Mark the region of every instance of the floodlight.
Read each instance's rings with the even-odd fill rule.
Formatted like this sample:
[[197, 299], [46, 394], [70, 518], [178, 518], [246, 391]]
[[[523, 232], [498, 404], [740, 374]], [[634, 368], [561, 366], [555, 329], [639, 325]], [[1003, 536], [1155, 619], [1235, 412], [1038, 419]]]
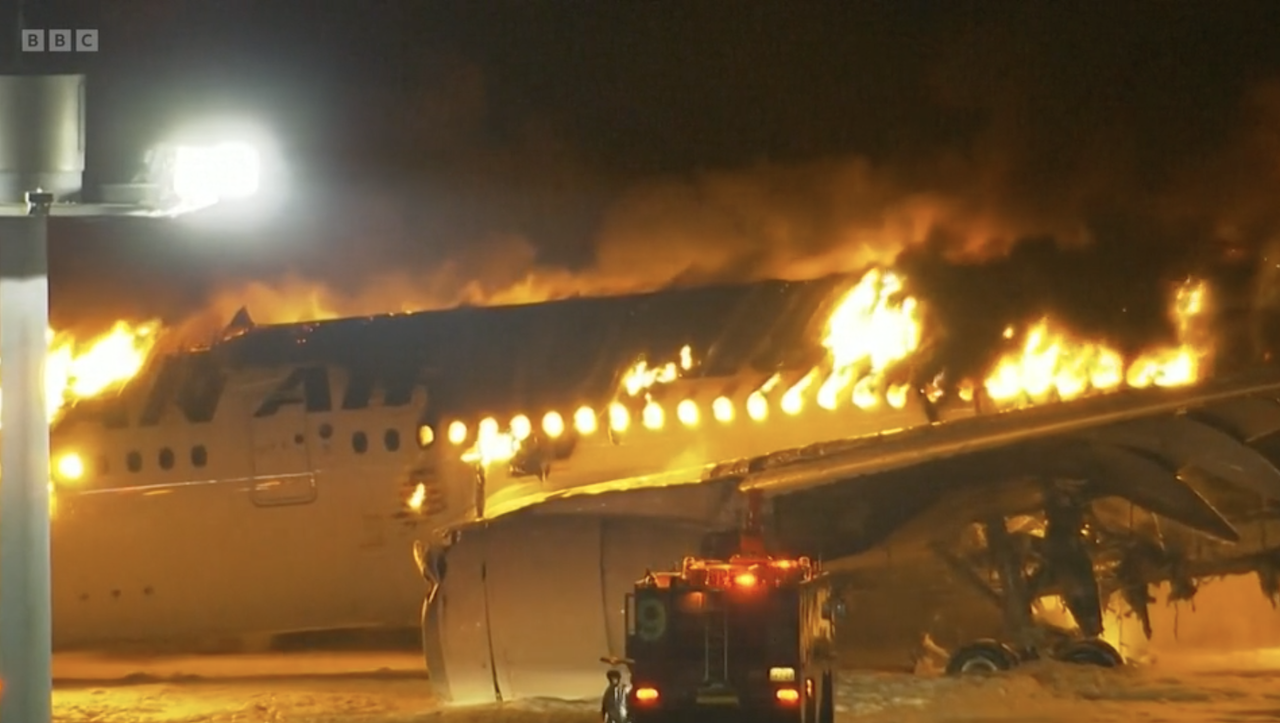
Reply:
[[[49, 514], [28, 514], [31, 510], [49, 509], [51, 478], [72, 482], [86, 475], [85, 462], [75, 452], [50, 463], [46, 390], [43, 383], [47, 351], [48, 310], [47, 239], [50, 217], [172, 217], [257, 193], [263, 166], [256, 147], [246, 143], [224, 143], [208, 146], [173, 144], [150, 152], [143, 172], [128, 183], [104, 185], [100, 200], [89, 198], [82, 188], [85, 150], [85, 86], [83, 76], [0, 75], [0, 242], [0, 343], [6, 363], [0, 369], [0, 385], [9, 392], [1, 411], [6, 444], [0, 446], [0, 460], [6, 475], [0, 490], [0, 680], [6, 688], [0, 696], [0, 721], [44, 723], [51, 720], [52, 627]], [[246, 134], [230, 131], [204, 138], [246, 138]]]
[[259, 190], [261, 171], [261, 159], [256, 149], [247, 143], [228, 142], [210, 146], [165, 146], [154, 150], [148, 162], [148, 180], [157, 186], [165, 206], [173, 206], [172, 212], [185, 212], [213, 205], [221, 201], [244, 198], [254, 195]]

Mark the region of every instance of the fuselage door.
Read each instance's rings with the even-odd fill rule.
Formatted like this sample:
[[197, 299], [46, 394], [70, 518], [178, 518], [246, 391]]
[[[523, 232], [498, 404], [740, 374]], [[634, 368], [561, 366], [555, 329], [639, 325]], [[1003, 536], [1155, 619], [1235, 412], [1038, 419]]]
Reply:
[[303, 404], [290, 403], [278, 406], [271, 413], [252, 417], [251, 425], [254, 453], [254, 479], [251, 493], [254, 504], [264, 506], [304, 504], [316, 500], [317, 490], [308, 447], [306, 409]]

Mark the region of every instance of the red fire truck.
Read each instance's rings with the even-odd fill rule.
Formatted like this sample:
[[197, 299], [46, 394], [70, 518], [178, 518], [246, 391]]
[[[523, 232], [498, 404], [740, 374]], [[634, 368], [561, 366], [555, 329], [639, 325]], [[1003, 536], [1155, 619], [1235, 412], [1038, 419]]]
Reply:
[[708, 722], [721, 719], [799, 723], [832, 723], [834, 715], [834, 618], [829, 586], [815, 563], [806, 558], [778, 558], [766, 554], [758, 530], [758, 502], [753, 503], [738, 552], [724, 561], [687, 557], [678, 572], [648, 572], [627, 597], [625, 665], [631, 670], [630, 716], [633, 723], [684, 721]]

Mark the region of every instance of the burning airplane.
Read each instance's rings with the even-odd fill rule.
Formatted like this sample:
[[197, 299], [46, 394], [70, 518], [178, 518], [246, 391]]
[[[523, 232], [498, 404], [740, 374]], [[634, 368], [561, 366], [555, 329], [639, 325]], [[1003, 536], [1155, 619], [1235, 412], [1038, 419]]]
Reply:
[[[1177, 557], [1165, 540], [1238, 540], [1280, 490], [1280, 473], [1250, 447], [1280, 429], [1280, 377], [1199, 386], [1211, 357], [1198, 322], [1208, 289], [1193, 280], [1181, 287], [1172, 308], [1178, 339], [1128, 359], [1108, 345], [1077, 338], [1050, 318], [1006, 333], [1011, 347], [981, 379], [927, 378], [915, 361], [929, 334], [928, 309], [893, 271], [876, 269], [863, 276], [676, 290], [638, 295], [261, 327], [242, 313], [214, 345], [155, 358], [115, 393], [81, 400], [59, 412], [53, 446], [58, 508], [54, 524], [55, 643], [62, 647], [350, 628], [421, 626], [433, 684], [453, 701], [594, 693], [600, 653], [621, 650], [622, 595], [647, 567], [663, 567], [735, 526], [742, 488], [769, 494], [778, 541], [796, 552], [857, 561], [888, 547], [910, 550], [907, 560], [939, 561], [938, 546], [950, 544], [949, 569], [1028, 568], [1012, 551], [992, 562], [992, 550], [1036, 550], [1043, 573], [1031, 584], [1038, 596], [1063, 595], [1086, 637], [1096, 637], [1079, 554], [1112, 560], [1097, 580], [1129, 590], [1180, 576], [1263, 570], [1261, 548]], [[1000, 520], [1037, 515], [1039, 543], [1027, 542], [1027, 525], [1002, 536]], [[1138, 511], [1131, 526], [1099, 511], [1116, 499]], [[987, 592], [1024, 608], [1020, 584]], [[1073, 543], [1082, 525], [1094, 535], [1087, 546]], [[1009, 635], [1030, 635], [1015, 615]], [[984, 543], [959, 546], [977, 528]]]

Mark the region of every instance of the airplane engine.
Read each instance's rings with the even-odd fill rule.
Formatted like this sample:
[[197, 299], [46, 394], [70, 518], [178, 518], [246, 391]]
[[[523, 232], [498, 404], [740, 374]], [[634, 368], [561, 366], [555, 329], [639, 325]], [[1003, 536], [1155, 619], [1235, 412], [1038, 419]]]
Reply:
[[542, 515], [514, 515], [466, 532], [447, 550], [439, 588], [423, 610], [424, 650], [433, 687], [441, 699], [460, 704], [530, 697], [587, 698], [598, 695], [605, 685], [603, 656], [624, 654], [625, 595], [646, 570], [665, 568], [698, 551], [709, 525], [695, 522], [580, 514]]

